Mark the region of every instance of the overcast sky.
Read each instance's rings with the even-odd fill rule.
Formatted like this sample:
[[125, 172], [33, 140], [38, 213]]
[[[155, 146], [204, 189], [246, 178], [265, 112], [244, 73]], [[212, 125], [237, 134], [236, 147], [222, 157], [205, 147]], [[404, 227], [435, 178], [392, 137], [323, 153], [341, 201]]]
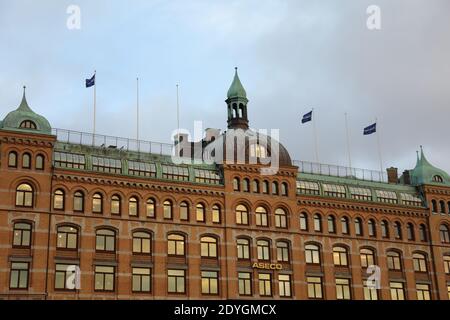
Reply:
[[[181, 112], [181, 126], [192, 131], [194, 120], [203, 120], [204, 126], [225, 129], [227, 112], [224, 101], [236, 65], [249, 99], [248, 109], [250, 124], [253, 128], [280, 128], [280, 141], [287, 147], [293, 159], [315, 161], [312, 123], [301, 125], [301, 116], [314, 107], [320, 162], [343, 165], [348, 165], [346, 143], [344, 113], [348, 114], [352, 160], [353, 166], [378, 170], [379, 166], [376, 136], [362, 136], [362, 129], [377, 117], [384, 167], [395, 166], [402, 170], [414, 166], [418, 147], [422, 144], [431, 163], [450, 172], [450, 16], [450, 0], [348, 0], [344, 1], [304, 0], [235, 0], [88, 1], [74, 0], [68, 1], [0, 0], [0, 118], [20, 104], [22, 85], [26, 85], [28, 102], [35, 111], [47, 117], [53, 127], [92, 132], [93, 90], [84, 88], [84, 81], [97, 69], [97, 133], [135, 138], [136, 76], [140, 77], [141, 123], [141, 139], [169, 142], [172, 130], [176, 128], [176, 83], [180, 84]], [[366, 25], [368, 5], [378, 5], [381, 10], [381, 30], [369, 30]], [[66, 11], [70, 4], [78, 5], [81, 10], [81, 29], [69, 30], [66, 25], [69, 15]]]

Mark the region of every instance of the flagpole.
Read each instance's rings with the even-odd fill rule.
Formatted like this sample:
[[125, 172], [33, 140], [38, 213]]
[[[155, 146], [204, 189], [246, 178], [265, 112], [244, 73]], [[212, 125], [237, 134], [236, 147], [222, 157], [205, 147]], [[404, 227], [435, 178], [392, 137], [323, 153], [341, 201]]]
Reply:
[[176, 89], [177, 105], [177, 141], [179, 144], [179, 136], [180, 123], [179, 116], [179, 86], [180, 85], [176, 84]]
[[377, 138], [377, 142], [379, 157], [380, 165], [380, 170], [382, 175], [383, 173], [383, 165], [381, 152], [381, 148], [379, 134], [379, 130], [377, 118], [376, 117], [375, 122], [378, 128], [375, 130], [377, 130], [376, 134]]
[[94, 70], [94, 108], [93, 125], [93, 134], [92, 143], [93, 147], [95, 145], [95, 141], [96, 125], [96, 81], [97, 83], [96, 74], [96, 70]]
[[345, 113], [345, 118], [346, 134], [347, 148], [348, 154], [349, 168], [352, 168], [351, 155], [350, 146], [350, 142], [349, 133], [348, 124], [347, 113]]
[[137, 76], [136, 81], [136, 95], [137, 93], [136, 99], [137, 97], [136, 104], [136, 135], [138, 146], [139, 149], [139, 79]]
[[319, 163], [318, 148], [317, 137], [317, 133], [315, 121], [315, 117], [316, 117], [314, 112], [314, 108], [312, 108], [313, 118], [314, 116], [312, 123], [313, 121], [313, 133], [314, 137], [315, 151], [316, 162]]

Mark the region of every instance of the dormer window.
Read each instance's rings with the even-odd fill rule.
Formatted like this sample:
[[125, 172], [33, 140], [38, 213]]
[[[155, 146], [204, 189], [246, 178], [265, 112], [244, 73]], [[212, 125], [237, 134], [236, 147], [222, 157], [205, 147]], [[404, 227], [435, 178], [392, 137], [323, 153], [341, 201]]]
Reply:
[[23, 129], [31, 129], [36, 130], [37, 128], [36, 124], [32, 121], [28, 120], [26, 120], [22, 122], [21, 123], [19, 127]]
[[441, 183], [443, 182], [443, 178], [441, 176], [437, 175], [433, 176], [433, 182]]
[[254, 144], [250, 145], [250, 157], [265, 158], [267, 157], [267, 152], [265, 147], [259, 144]]

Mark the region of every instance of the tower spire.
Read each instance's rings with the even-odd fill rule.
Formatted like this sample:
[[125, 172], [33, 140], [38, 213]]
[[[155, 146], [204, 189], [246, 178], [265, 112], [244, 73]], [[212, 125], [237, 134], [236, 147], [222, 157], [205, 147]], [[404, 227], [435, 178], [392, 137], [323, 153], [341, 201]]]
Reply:
[[249, 126], [248, 127], [247, 105], [248, 101], [246, 92], [239, 78], [237, 67], [235, 67], [235, 72], [233, 80], [227, 93], [227, 99], [224, 101], [227, 103], [228, 111], [228, 128], [233, 129], [240, 128], [246, 130]]
[[18, 110], [27, 111], [32, 111], [27, 102], [26, 97], [26, 87], [24, 84], [23, 89], [23, 95], [22, 100], [18, 108]]

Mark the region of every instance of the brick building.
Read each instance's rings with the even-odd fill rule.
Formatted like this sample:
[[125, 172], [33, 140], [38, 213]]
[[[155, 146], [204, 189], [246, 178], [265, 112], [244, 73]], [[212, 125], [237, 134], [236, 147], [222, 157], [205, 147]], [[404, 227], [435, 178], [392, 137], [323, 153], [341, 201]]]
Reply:
[[[180, 136], [176, 143], [178, 155], [194, 161], [188, 164], [176, 164], [171, 156], [173, 146], [76, 132], [51, 128], [47, 120], [30, 109], [24, 95], [20, 106], [0, 121], [0, 299], [208, 299], [450, 299], [450, 178], [448, 174], [429, 164], [422, 150], [415, 167], [399, 175], [394, 167], [385, 173], [292, 161], [285, 147], [271, 148], [278, 141], [248, 129], [247, 96], [236, 73], [227, 97], [228, 131], [221, 134], [220, 130], [208, 129], [203, 140], [189, 143], [186, 136]], [[366, 281], [373, 271], [367, 272], [370, 265], [380, 266], [380, 289], [369, 288]], [[272, 174], [261, 174], [268, 166], [263, 160], [275, 154], [280, 168]], [[229, 151], [226, 140], [228, 133], [239, 142]], [[243, 155], [243, 161], [235, 161], [239, 154]]]

